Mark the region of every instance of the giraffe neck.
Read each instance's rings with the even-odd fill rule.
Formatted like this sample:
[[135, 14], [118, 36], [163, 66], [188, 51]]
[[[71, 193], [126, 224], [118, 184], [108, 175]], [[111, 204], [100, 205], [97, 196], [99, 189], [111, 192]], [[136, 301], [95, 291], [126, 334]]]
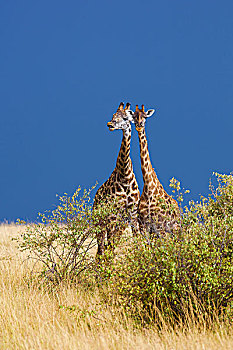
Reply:
[[[153, 183], [153, 186], [162, 186], [159, 181], [155, 172], [152, 166], [148, 149], [148, 144], [145, 132], [145, 128], [143, 128], [142, 131], [138, 132], [140, 147], [140, 148], [141, 168], [143, 177], [144, 185], [146, 184], [148, 189], [148, 185]], [[144, 188], [145, 190], [145, 185]]]
[[117, 160], [116, 167], [117, 171], [121, 176], [125, 176], [129, 175], [129, 174], [132, 169], [132, 162], [130, 156], [130, 150], [131, 134], [131, 130], [127, 130], [127, 133], [124, 129], [123, 132], [123, 136], [121, 145]]

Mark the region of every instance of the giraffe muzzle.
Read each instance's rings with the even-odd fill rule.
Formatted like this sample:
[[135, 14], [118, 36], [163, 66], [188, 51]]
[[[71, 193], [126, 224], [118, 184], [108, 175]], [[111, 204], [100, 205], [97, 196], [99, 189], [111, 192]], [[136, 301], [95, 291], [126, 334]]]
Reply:
[[143, 127], [141, 127], [137, 126], [136, 129], [136, 130], [140, 132], [141, 131], [143, 130]]
[[111, 122], [108, 122], [107, 125], [108, 126], [110, 131], [116, 130], [115, 129]]

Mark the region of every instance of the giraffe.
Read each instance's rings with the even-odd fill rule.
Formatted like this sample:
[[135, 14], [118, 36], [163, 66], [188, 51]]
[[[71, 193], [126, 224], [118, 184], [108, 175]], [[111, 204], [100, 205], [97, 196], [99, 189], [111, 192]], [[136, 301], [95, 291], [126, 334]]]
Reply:
[[179, 227], [179, 223], [180, 211], [177, 202], [172, 197], [167, 194], [159, 180], [151, 163], [145, 129], [145, 123], [147, 118], [153, 115], [155, 109], [150, 109], [145, 112], [144, 105], [139, 109], [137, 104], [135, 112], [129, 110], [127, 113], [134, 116], [133, 117], [136, 129], [138, 133], [140, 148], [141, 167], [144, 185], [138, 206], [138, 218], [140, 231], [144, 233], [154, 234], [158, 236], [161, 234], [164, 235], [169, 232], [175, 232]]
[[[117, 199], [118, 203], [129, 213], [133, 232], [135, 234], [139, 231], [139, 227], [137, 219], [137, 207], [140, 196], [138, 185], [133, 170], [132, 162], [130, 156], [131, 128], [132, 114], [126, 114], [126, 112], [130, 107], [130, 103], [127, 103], [124, 109], [124, 103], [121, 102], [115, 114], [114, 112], [111, 122], [106, 123], [110, 131], [119, 129], [123, 131], [123, 135], [120, 150], [117, 159], [116, 166], [108, 180], [99, 188], [95, 196], [93, 207], [94, 208], [100, 203], [105, 200], [110, 201], [113, 199]], [[107, 236], [107, 241], [108, 245], [113, 246], [113, 240], [115, 235], [114, 230], [105, 227], [100, 234], [97, 234], [97, 245], [98, 243], [97, 257], [103, 254], [105, 246], [106, 234]], [[114, 221], [114, 218], [110, 217], [108, 221]]]

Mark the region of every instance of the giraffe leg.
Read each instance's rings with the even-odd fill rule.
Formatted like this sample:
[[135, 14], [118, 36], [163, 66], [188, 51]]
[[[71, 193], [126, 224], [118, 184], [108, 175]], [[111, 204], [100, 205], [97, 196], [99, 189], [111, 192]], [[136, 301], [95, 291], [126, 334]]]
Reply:
[[114, 242], [115, 244], [114, 239], [114, 234], [112, 230], [109, 230], [107, 233], [107, 241], [108, 249], [109, 247], [112, 251], [114, 248]]
[[116, 225], [112, 225], [108, 232], [107, 233], [107, 242], [108, 248], [112, 254], [114, 251], [118, 244], [122, 233], [121, 228]]
[[140, 233], [139, 221], [138, 214], [138, 210], [136, 205], [134, 204], [128, 208], [129, 217], [128, 221], [128, 225], [131, 227], [132, 233], [134, 237], [139, 235]]
[[140, 230], [139, 223], [137, 219], [138, 218], [136, 218], [132, 220], [131, 224], [132, 232], [134, 237], [138, 236], [140, 234]]
[[96, 256], [100, 256], [103, 255], [104, 251], [105, 239], [106, 233], [104, 228], [103, 231], [100, 232], [97, 236], [97, 243], [98, 247]]

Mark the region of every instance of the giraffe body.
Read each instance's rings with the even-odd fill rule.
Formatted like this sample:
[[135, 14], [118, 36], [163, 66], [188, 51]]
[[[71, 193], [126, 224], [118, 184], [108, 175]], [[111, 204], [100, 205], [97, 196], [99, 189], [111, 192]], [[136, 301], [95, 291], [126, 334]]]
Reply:
[[138, 219], [141, 232], [147, 232], [159, 235], [160, 233], [165, 234], [168, 232], [173, 232], [179, 228], [179, 208], [177, 202], [172, 197], [167, 194], [159, 180], [152, 166], [148, 149], [148, 145], [145, 130], [145, 122], [147, 117], [151, 116], [154, 112], [154, 110], [149, 110], [145, 113], [143, 105], [141, 111], [136, 105], [136, 110], [133, 116], [134, 122], [138, 133], [140, 148], [141, 168], [143, 177], [144, 185], [138, 206]]
[[[95, 196], [94, 203], [94, 207], [100, 203], [106, 200], [110, 201], [116, 199], [120, 206], [129, 213], [133, 232], [138, 232], [137, 209], [140, 194], [135, 176], [133, 170], [132, 162], [130, 156], [131, 128], [130, 117], [126, 115], [126, 110], [130, 108], [128, 103], [124, 110], [122, 102], [117, 111], [113, 116], [112, 120], [107, 124], [110, 130], [120, 129], [123, 130], [123, 134], [122, 141], [115, 168], [108, 180], [99, 188]], [[97, 237], [98, 248], [97, 255], [102, 255], [104, 251], [106, 236], [108, 245], [114, 245], [114, 236], [119, 235], [119, 232], [115, 232], [113, 226], [109, 225], [108, 227], [103, 228], [102, 232]], [[114, 223], [114, 217], [109, 217], [109, 221]]]

